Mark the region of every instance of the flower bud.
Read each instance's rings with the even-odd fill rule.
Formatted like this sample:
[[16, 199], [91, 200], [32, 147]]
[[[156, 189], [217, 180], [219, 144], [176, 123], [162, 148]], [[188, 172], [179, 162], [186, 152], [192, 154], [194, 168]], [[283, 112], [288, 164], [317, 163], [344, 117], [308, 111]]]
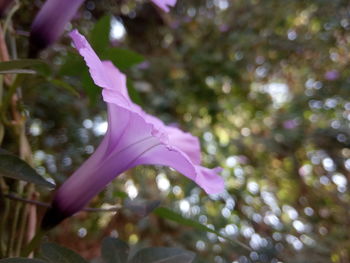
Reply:
[[47, 0], [35, 18], [33, 22], [31, 27], [30, 38], [30, 46], [29, 57], [35, 57], [39, 52], [55, 42], [62, 34], [67, 23], [72, 19], [84, 0]]

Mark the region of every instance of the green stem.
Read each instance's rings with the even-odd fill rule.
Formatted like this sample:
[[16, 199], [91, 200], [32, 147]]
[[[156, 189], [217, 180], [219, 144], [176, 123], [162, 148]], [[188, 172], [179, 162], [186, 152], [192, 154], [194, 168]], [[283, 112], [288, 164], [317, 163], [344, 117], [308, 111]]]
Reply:
[[11, 125], [10, 124], [7, 118], [6, 113], [11, 101], [12, 97], [13, 96], [22, 80], [22, 79], [21, 75], [17, 75], [13, 83], [9, 88], [9, 89], [4, 97], [4, 99], [1, 105], [0, 111], [2, 115], [2, 120], [4, 124], [9, 125]]
[[[22, 217], [21, 217], [19, 226], [20, 226], [19, 234], [16, 247], [15, 253], [16, 257], [20, 255], [20, 251], [22, 246], [25, 232], [25, 228], [28, 220], [29, 210], [29, 204], [25, 204], [24, 207]], [[28, 198], [31, 198], [34, 191], [34, 186], [33, 184], [29, 184], [27, 195]]]
[[[10, 38], [9, 39], [11, 51], [12, 59], [17, 59], [18, 57], [17, 51], [17, 47], [16, 40], [14, 36], [16, 34], [12, 34]], [[12, 32], [14, 32], [12, 25], [12, 21], [11, 24]]]
[[4, 240], [8, 237], [5, 236], [5, 231], [4, 231], [7, 227], [7, 220], [9, 213], [9, 200], [5, 200], [5, 209], [4, 214], [2, 218], [0, 226], [1, 232], [1, 241], [0, 239], [2, 251], [2, 255], [5, 255], [6, 251], [6, 246], [7, 242]]
[[[1, 197], [0, 204], [0, 214], [1, 218], [4, 218], [7, 212], [6, 212], [8, 209], [8, 200], [5, 199], [3, 194], [6, 190], [5, 183], [4, 183], [2, 178], [0, 176], [0, 185], [1, 183], [0, 190], [0, 199]], [[2, 221], [4, 220], [1, 220], [0, 229], [0, 258], [3, 258], [5, 254], [5, 244], [3, 241], [4, 238], [3, 233], [4, 235], [3, 230], [4, 228], [2, 224], [3, 223]]]
[[[7, 220], [9, 213], [9, 201], [7, 198], [4, 203], [4, 211], [1, 218], [0, 227], [0, 238], [2, 253], [2, 255], [5, 255], [6, 248], [5, 244], [9, 243], [7, 242], [5, 242], [6, 237], [5, 235], [7, 227]], [[0, 180], [1, 188], [3, 192], [7, 191], [7, 186], [2, 177], [0, 177]]]
[[[23, 206], [24, 205], [18, 202], [15, 206], [14, 215], [12, 222], [12, 226], [10, 234], [10, 239], [9, 244], [7, 250], [7, 255], [10, 256], [14, 256], [13, 250], [16, 237], [16, 232], [18, 224], [21, 209]], [[20, 195], [22, 195], [24, 188], [24, 182], [18, 182], [18, 186], [17, 191]]]
[[[3, 88], [4, 90], [3, 84], [4, 78], [2, 74], [0, 77], [0, 97], [2, 100], [3, 94]], [[0, 102], [1, 103], [2, 103], [1, 99]]]
[[4, 35], [5, 35], [8, 28], [11, 22], [11, 20], [16, 11], [20, 8], [20, 2], [18, 1], [16, 1], [14, 6], [13, 7], [9, 12], [9, 13], [6, 18], [4, 25]]
[[33, 252], [37, 247], [39, 247], [41, 240], [46, 233], [46, 231], [39, 229], [35, 236], [33, 238], [27, 246], [22, 250], [21, 257], [28, 257], [32, 251]]
[[[3, 79], [4, 81], [2, 74], [0, 77], [0, 110], [1, 108], [2, 101], [3, 95]], [[0, 120], [0, 147], [1, 145], [4, 137], [5, 131], [4, 126], [2, 122]]]
[[[6, 95], [1, 106], [0, 111], [2, 114], [3, 123], [6, 125], [10, 124], [7, 119], [6, 116], [7, 109], [10, 104], [13, 95], [16, 91], [23, 79], [23, 75], [16, 75], [15, 78]], [[13, 59], [17, 59], [17, 50], [15, 37], [13, 35], [9, 35], [9, 39], [12, 58]], [[11, 21], [9, 21], [8, 25], [11, 26]], [[4, 30], [4, 34], [5, 36], [5, 32]]]

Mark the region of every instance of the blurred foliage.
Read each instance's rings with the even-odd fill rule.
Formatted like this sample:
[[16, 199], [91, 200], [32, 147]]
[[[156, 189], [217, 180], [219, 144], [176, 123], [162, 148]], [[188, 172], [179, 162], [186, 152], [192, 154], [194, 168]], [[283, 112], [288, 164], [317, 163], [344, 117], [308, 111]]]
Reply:
[[[237, 239], [251, 247], [251, 252], [211, 233], [196, 230], [185, 224], [173, 222], [154, 214], [141, 218], [131, 211], [123, 210], [116, 213], [92, 213], [82, 212], [65, 222], [50, 234], [50, 239], [78, 251], [86, 258], [96, 258], [99, 254], [100, 241], [106, 235], [119, 236], [137, 248], [147, 246], [162, 246], [183, 247], [199, 254], [195, 262], [299, 262], [350, 262], [350, 238], [348, 229], [350, 199], [348, 182], [350, 174], [350, 55], [350, 3], [343, 0], [288, 1], [284, 0], [180, 0], [168, 15], [147, 2], [134, 1], [88, 0], [70, 26], [75, 27], [88, 36], [101, 57], [111, 60], [127, 74], [130, 92], [135, 101], [167, 123], [174, 123], [200, 137], [203, 150], [203, 161], [210, 167], [218, 165], [224, 167], [223, 175], [226, 181], [226, 192], [217, 196], [207, 196], [191, 182], [173, 171], [162, 167], [139, 167], [122, 175], [90, 204], [95, 207], [122, 204], [125, 197], [150, 200], [162, 200], [162, 205], [232, 239]], [[59, 43], [41, 54], [41, 59], [50, 64], [50, 75], [46, 71], [33, 76], [26, 75], [23, 84], [23, 109], [28, 116], [27, 129], [37, 172], [43, 176], [52, 178], [59, 184], [75, 170], [94, 150], [101, 139], [106, 126], [105, 106], [100, 97], [99, 88], [94, 86], [82, 61], [70, 46], [68, 38], [63, 37]], [[25, 58], [28, 44], [27, 31], [41, 3], [22, 0], [20, 9], [14, 16], [18, 54], [19, 58]], [[2, 147], [17, 154], [16, 136], [7, 126]], [[50, 200], [50, 194], [40, 189], [42, 200]], [[105, 35], [110, 31], [110, 39]]]
[[[101, 248], [101, 257], [100, 261], [106, 263], [173, 263], [177, 262], [188, 263], [192, 263], [195, 257], [194, 253], [182, 249], [162, 247], [144, 248], [137, 251], [134, 255], [130, 256], [129, 251], [129, 246], [121, 240], [116, 238], [107, 237], [102, 241]], [[79, 263], [87, 263], [87, 261], [74, 251], [54, 243], [47, 242], [42, 244], [40, 251], [40, 258], [29, 258], [17, 257], [0, 259], [0, 263]]]

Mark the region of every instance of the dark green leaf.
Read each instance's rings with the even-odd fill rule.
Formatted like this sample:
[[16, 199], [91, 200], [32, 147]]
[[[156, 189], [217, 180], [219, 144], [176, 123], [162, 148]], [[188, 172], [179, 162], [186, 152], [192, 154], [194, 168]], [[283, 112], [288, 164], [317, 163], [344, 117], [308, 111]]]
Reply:
[[158, 247], [156, 248], [148, 248], [142, 249], [136, 253], [136, 254], [129, 263], [190, 263], [194, 260], [195, 256], [196, 255], [192, 252], [177, 248]]
[[34, 68], [39, 65], [46, 65], [46, 63], [40, 60], [34, 59], [18, 59], [20, 60], [15, 60], [3, 62], [0, 63], [0, 71], [15, 70], [27, 68]]
[[76, 95], [74, 96], [80, 97], [80, 94], [73, 88], [75, 87], [73, 87], [66, 82], [59, 79], [53, 79], [52, 78], [51, 83], [57, 86], [61, 87], [70, 92], [72, 93], [70, 94]]
[[42, 177], [30, 166], [25, 162], [17, 157], [13, 155], [4, 153], [0, 153], [0, 175], [14, 179], [26, 181], [38, 185], [43, 186], [54, 189], [55, 185], [49, 182]]
[[41, 253], [43, 257], [47, 260], [52, 263], [87, 263], [87, 261], [78, 254], [67, 248], [58, 245], [54, 243], [44, 243], [41, 247]]
[[1, 258], [0, 263], [46, 263], [46, 261], [38, 259], [22, 258], [4, 258], [6, 259], [2, 259]]
[[144, 61], [144, 57], [141, 55], [137, 53], [127, 49], [117, 48], [110, 48], [105, 50], [102, 54], [102, 58], [106, 60], [111, 60], [115, 66], [116, 66], [121, 70], [125, 70], [131, 67]]
[[96, 53], [99, 53], [106, 49], [109, 43], [109, 37], [111, 26], [111, 20], [110, 16], [104, 16], [96, 23], [90, 35], [90, 42]]
[[64, 58], [64, 61], [59, 71], [60, 76], [61, 75], [72, 76], [80, 76], [81, 72], [87, 68], [85, 64], [83, 59], [80, 57], [76, 51], [72, 52], [67, 52], [67, 54]]
[[100, 97], [101, 91], [102, 91], [100, 87], [96, 86], [92, 79], [88, 70], [86, 69], [85, 69], [82, 74], [82, 85], [84, 89], [89, 97], [91, 103], [94, 104], [96, 103], [98, 98]]
[[155, 208], [154, 213], [157, 215], [163, 218], [168, 219], [175, 222], [179, 223], [183, 225], [192, 227], [197, 229], [201, 231], [211, 232], [212, 233], [216, 233], [215, 231], [198, 222], [188, 218], [183, 217], [182, 215], [177, 213], [172, 210], [168, 209], [164, 207], [160, 207], [156, 209]]
[[[62, 66], [59, 73], [61, 75], [72, 76], [76, 76], [81, 78], [81, 83], [92, 104], [95, 104], [99, 95], [101, 91], [99, 87], [95, 85], [90, 75], [89, 71], [82, 58], [78, 54], [72, 53], [68, 53], [65, 63]], [[74, 93], [79, 96], [79, 94], [68, 84], [64, 85], [63, 81], [56, 79], [51, 82], [55, 82], [54, 84], [62, 87]]]
[[161, 202], [159, 200], [144, 202], [146, 201], [131, 201], [130, 199], [126, 199], [124, 203], [124, 207], [128, 209], [139, 217], [144, 217], [146, 216], [159, 206]]
[[101, 253], [105, 263], [126, 263], [128, 258], [129, 248], [129, 247], [126, 243], [119, 239], [110, 237], [106, 237], [102, 242]]
[[203, 231], [213, 233], [222, 238], [226, 240], [236, 244], [250, 251], [251, 251], [251, 248], [239, 241], [234, 239], [229, 238], [210, 228], [194, 220], [187, 218], [183, 217], [182, 215], [177, 213], [172, 210], [163, 207], [159, 207], [154, 210], [154, 213], [159, 216], [166, 219], [179, 223], [179, 224], [187, 226], [192, 227], [200, 231]]

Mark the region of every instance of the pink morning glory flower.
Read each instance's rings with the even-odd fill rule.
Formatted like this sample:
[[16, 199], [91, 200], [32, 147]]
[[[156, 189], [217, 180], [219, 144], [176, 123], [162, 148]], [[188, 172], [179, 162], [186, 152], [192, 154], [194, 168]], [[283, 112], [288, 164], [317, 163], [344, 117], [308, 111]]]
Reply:
[[[38, 52], [44, 49], [56, 41], [62, 34], [67, 23], [73, 18], [77, 11], [84, 1], [85, 0], [47, 0], [35, 18], [33, 22], [31, 27], [30, 40], [30, 56], [36, 56]], [[169, 6], [173, 6], [176, 4], [176, 0], [150, 0], [155, 4], [162, 9], [167, 12], [169, 11]]]
[[171, 7], [175, 6], [177, 0], [151, 0], [151, 1], [166, 12], [169, 12], [169, 7]]
[[104, 138], [94, 153], [73, 175], [66, 180], [56, 193], [52, 205], [43, 220], [43, 227], [49, 228], [57, 224], [65, 218], [70, 216], [80, 210], [111, 181], [120, 174], [138, 165], [162, 165], [171, 167], [195, 182], [209, 194], [221, 193], [224, 189], [224, 181], [218, 174], [222, 168], [209, 169], [200, 165], [201, 159], [199, 139], [175, 127], [166, 126], [160, 119], [146, 113], [137, 105], [130, 100], [126, 85], [126, 77], [109, 61], [101, 61], [84, 37], [75, 29], [70, 35], [77, 49], [89, 68], [90, 73], [96, 85], [102, 88], [103, 99], [107, 103], [108, 115], [108, 129]]

